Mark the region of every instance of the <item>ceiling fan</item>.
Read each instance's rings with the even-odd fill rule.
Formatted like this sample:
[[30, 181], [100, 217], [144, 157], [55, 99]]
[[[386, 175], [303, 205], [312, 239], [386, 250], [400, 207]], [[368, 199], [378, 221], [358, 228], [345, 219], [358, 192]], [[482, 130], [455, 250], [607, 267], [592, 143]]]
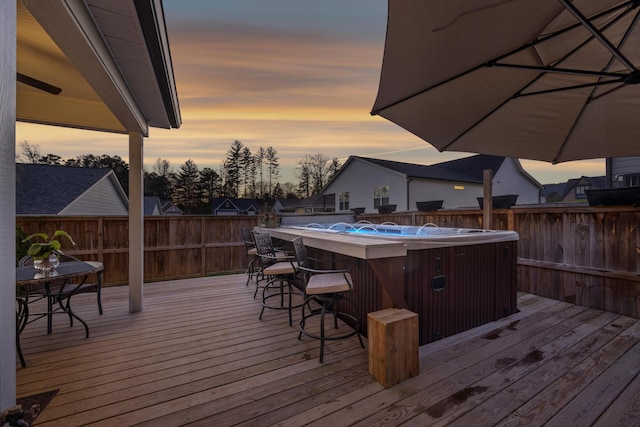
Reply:
[[25, 75], [17, 72], [17, 81], [49, 93], [55, 95], [61, 94], [62, 89], [58, 87], [54, 86], [42, 81]]

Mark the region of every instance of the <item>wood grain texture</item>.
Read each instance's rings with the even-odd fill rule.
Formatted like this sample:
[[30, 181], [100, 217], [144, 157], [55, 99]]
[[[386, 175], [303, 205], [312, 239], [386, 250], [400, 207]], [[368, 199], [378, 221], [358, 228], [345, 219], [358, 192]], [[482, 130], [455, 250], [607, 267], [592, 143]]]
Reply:
[[361, 348], [356, 337], [327, 344], [324, 365], [318, 362], [319, 345], [315, 339], [297, 339], [297, 328], [289, 326], [286, 314], [270, 310], [258, 321], [261, 303], [253, 298], [253, 287], [247, 287], [244, 274], [233, 275], [151, 283], [145, 286], [145, 310], [129, 314], [127, 286], [104, 288], [103, 295], [104, 315], [98, 316], [93, 295], [75, 295], [73, 308], [91, 327], [91, 337], [86, 340], [81, 327], [70, 327], [65, 316], [54, 317], [53, 333], [47, 336], [45, 323], [34, 322], [26, 327], [22, 340], [28, 367], [17, 371], [17, 396], [25, 396], [52, 389], [60, 390], [37, 421], [37, 426], [119, 425], [174, 426], [283, 425], [358, 425], [365, 426], [422, 425], [569, 425], [583, 419], [598, 426], [629, 425], [628, 420], [637, 420], [640, 376], [636, 361], [640, 356], [640, 320], [522, 293], [518, 297], [518, 313], [418, 348], [420, 374], [385, 389], [368, 372], [368, 351]]

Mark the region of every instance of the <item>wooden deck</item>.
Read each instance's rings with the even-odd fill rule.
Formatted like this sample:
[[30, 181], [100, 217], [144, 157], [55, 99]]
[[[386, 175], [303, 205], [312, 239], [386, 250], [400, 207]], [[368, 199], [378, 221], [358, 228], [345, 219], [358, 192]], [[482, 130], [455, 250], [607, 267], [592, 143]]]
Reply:
[[47, 336], [44, 319], [28, 325], [21, 339], [28, 367], [17, 369], [18, 397], [56, 389], [60, 390], [34, 424], [42, 426], [65, 426], [86, 425], [115, 426], [141, 425], [154, 426], [298, 425], [361, 426], [416, 425], [499, 426], [532, 425], [627, 426], [640, 424], [640, 320], [525, 294], [519, 296], [519, 312], [502, 320], [420, 347], [420, 375], [384, 390], [367, 372], [367, 353], [355, 338], [328, 344], [324, 364], [318, 363], [319, 343], [306, 337], [298, 341], [296, 327], [289, 327], [285, 312], [268, 311], [260, 322], [260, 303], [252, 298], [253, 287], [245, 287], [243, 274], [147, 284], [143, 312], [128, 314], [128, 287], [105, 288], [103, 295], [104, 315], [99, 316], [93, 293], [74, 297], [74, 308], [90, 325], [91, 338], [85, 339], [81, 324], [70, 328], [65, 316], [55, 316], [53, 335]]

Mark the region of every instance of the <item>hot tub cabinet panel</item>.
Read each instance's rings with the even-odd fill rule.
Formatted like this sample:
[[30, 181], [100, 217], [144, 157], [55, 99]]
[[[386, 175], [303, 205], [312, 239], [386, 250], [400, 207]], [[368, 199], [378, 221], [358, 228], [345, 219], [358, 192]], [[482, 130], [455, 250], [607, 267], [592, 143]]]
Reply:
[[420, 338], [421, 345], [449, 336], [515, 313], [517, 296], [515, 263], [517, 246], [515, 242], [494, 243], [427, 250], [409, 251], [407, 257], [405, 290], [409, 309], [419, 314]]
[[[517, 241], [503, 242], [408, 251], [404, 263], [404, 276], [405, 298], [409, 310], [419, 314], [420, 346], [515, 313], [517, 294], [516, 271]], [[351, 270], [354, 282], [354, 290], [351, 296], [360, 308], [359, 319], [366, 337], [367, 313], [384, 309], [382, 287], [370, 265], [364, 260], [351, 257], [337, 256], [331, 252], [310, 249], [310, 254], [316, 258], [336, 262], [336, 266], [345, 266]], [[350, 306], [346, 305], [342, 309], [350, 312]]]

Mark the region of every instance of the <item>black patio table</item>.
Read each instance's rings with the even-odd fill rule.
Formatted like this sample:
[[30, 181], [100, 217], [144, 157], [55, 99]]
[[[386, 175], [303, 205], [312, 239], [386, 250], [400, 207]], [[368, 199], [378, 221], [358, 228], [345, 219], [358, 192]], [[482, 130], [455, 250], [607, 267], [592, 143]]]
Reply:
[[[81, 261], [61, 262], [53, 274], [44, 274], [35, 269], [33, 265], [16, 267], [16, 346], [22, 367], [26, 366], [20, 344], [20, 335], [27, 324], [46, 316], [47, 320], [47, 334], [52, 333], [52, 315], [56, 313], [66, 313], [69, 317], [72, 326], [74, 318], [84, 325], [87, 339], [89, 335], [89, 325], [71, 310], [70, 299], [81, 287], [85, 282], [88, 276], [103, 271], [103, 266], [99, 263], [91, 264]], [[47, 298], [47, 308], [45, 312], [30, 313], [29, 304]]]

